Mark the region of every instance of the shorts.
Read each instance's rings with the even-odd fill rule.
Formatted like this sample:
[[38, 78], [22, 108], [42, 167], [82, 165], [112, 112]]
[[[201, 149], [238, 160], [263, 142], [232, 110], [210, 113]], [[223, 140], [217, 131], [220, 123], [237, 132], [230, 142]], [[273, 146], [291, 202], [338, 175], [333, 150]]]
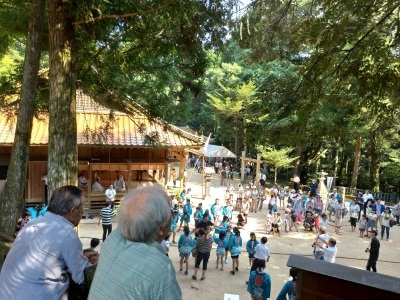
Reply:
[[239, 255], [233, 255], [235, 256], [231, 255], [231, 258], [234, 259], [239, 258]]
[[363, 232], [367, 229], [363, 228], [359, 228], [360, 233], [361, 232]]
[[190, 256], [190, 253], [187, 254], [179, 253], [179, 256], [182, 257], [186, 257], [186, 258]]
[[249, 254], [249, 258], [254, 258], [254, 252], [253, 254]]

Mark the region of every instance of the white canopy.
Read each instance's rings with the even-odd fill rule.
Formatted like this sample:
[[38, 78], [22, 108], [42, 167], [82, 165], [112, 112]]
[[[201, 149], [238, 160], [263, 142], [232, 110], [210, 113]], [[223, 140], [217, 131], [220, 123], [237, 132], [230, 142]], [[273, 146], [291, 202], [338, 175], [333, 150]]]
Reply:
[[[211, 157], [226, 158], [224, 157], [232, 158], [236, 158], [236, 155], [232, 152], [223, 146], [212, 145], [208, 145], [206, 155], [205, 153], [205, 157]], [[203, 147], [199, 150], [202, 152], [204, 147]]]

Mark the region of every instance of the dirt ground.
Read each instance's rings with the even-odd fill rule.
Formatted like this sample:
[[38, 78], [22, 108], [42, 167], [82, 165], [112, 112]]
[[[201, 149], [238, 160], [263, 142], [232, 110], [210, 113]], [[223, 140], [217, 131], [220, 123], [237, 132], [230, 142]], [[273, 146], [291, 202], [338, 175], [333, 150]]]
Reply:
[[[189, 277], [179, 272], [179, 256], [177, 246], [171, 245], [169, 255], [177, 271], [177, 279], [180, 285], [184, 299], [196, 299], [201, 295], [201, 299], [214, 300], [223, 300], [225, 293], [239, 295], [241, 299], [250, 299], [245, 282], [249, 277], [248, 264], [248, 257], [245, 247], [251, 231], [255, 231], [258, 241], [264, 236], [268, 237], [267, 245], [272, 253], [270, 261], [267, 265], [266, 272], [270, 274], [272, 282], [271, 299], [275, 299], [284, 283], [289, 280], [289, 269], [286, 264], [290, 254], [306, 255], [311, 257], [313, 249], [311, 246], [315, 239], [315, 235], [307, 232], [300, 225], [299, 232], [282, 233], [281, 237], [264, 234], [264, 222], [267, 212], [266, 206], [263, 211], [256, 213], [250, 213], [247, 224], [245, 229], [241, 230], [241, 235], [243, 239], [242, 253], [239, 259], [239, 272], [232, 276], [229, 272], [232, 268], [230, 256], [229, 263], [224, 265], [224, 272], [215, 268], [216, 258], [214, 245], [210, 258], [207, 279], [203, 281], [198, 280], [194, 281], [191, 277], [194, 272], [194, 258], [190, 257], [190, 264]], [[369, 246], [369, 238], [359, 238], [359, 231], [351, 232], [350, 224], [347, 215], [343, 221], [343, 230], [341, 235], [334, 234], [333, 227], [328, 228], [328, 234], [337, 240], [338, 253], [335, 263], [361, 269], [365, 269], [368, 257], [364, 250]], [[399, 237], [400, 233], [400, 226], [394, 226], [390, 231], [390, 241], [381, 240], [380, 256], [377, 265], [378, 273], [399, 277], [400, 247]], [[192, 188], [193, 193], [192, 204], [196, 206], [199, 202], [203, 202], [203, 207], [208, 208], [213, 204], [215, 198], [223, 199], [226, 188], [220, 186], [219, 178], [216, 174], [212, 176], [211, 185], [211, 199], [201, 200], [201, 175], [194, 172], [188, 182], [188, 187]], [[90, 239], [94, 237], [101, 238], [102, 234], [102, 227], [97, 225], [98, 219], [96, 215], [95, 219], [82, 220], [80, 224], [80, 237], [85, 249], [89, 247]], [[236, 188], [239, 180], [230, 181]], [[176, 242], [182, 233], [178, 232]], [[99, 249], [101, 253], [101, 243]], [[118, 225], [114, 224], [114, 228]]]

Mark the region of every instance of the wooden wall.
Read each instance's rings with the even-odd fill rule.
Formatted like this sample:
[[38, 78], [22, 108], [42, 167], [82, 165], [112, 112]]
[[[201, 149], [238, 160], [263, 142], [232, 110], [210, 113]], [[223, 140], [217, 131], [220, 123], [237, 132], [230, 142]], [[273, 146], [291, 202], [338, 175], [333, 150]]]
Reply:
[[25, 189], [25, 191], [27, 202], [44, 202], [45, 196], [45, 181], [41, 179], [41, 177], [47, 175], [47, 161], [30, 161], [29, 164], [27, 183]]

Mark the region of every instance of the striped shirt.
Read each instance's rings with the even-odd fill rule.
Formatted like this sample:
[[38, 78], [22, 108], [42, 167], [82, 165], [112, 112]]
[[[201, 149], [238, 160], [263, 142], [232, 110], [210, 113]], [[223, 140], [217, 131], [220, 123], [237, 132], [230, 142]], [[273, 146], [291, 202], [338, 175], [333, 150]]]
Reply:
[[114, 217], [116, 215], [114, 211], [112, 209], [108, 207], [105, 207], [101, 209], [100, 215], [102, 219], [102, 224], [105, 225], [110, 225], [112, 224], [111, 217]]
[[203, 237], [199, 237], [196, 241], [196, 244], [198, 251], [202, 253], [206, 253], [211, 252], [213, 241], [213, 239], [212, 238], [206, 239], [205, 236], [201, 236]]

